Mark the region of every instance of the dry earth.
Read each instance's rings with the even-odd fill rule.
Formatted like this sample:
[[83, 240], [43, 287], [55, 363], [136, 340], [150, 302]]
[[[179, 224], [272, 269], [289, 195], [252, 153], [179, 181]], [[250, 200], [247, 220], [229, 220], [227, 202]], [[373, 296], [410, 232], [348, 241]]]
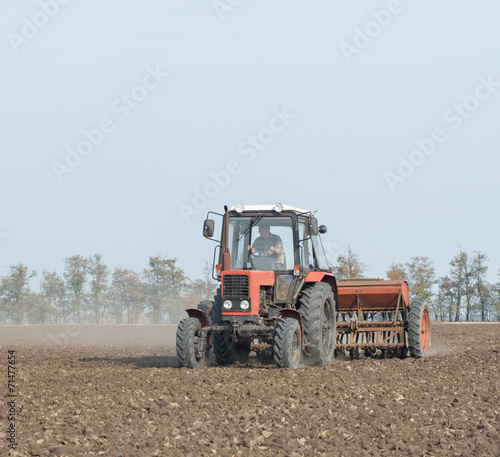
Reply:
[[174, 350], [176, 326], [56, 326], [0, 327], [0, 390], [7, 395], [7, 358], [9, 349], [16, 351], [16, 451], [10, 452], [8, 446], [7, 397], [0, 408], [0, 455], [25, 456], [230, 456], [234, 455], [339, 456], [500, 456], [500, 353], [500, 325], [433, 325], [432, 354], [422, 360], [406, 359], [336, 361], [329, 367], [304, 367], [293, 371], [273, 368], [271, 364], [259, 364], [254, 357], [246, 366], [210, 367], [195, 371], [177, 368]]

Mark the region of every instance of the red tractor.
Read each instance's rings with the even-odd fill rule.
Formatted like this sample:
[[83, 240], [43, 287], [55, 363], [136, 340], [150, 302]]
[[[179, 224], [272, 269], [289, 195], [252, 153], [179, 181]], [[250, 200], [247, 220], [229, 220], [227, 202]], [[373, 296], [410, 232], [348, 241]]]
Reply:
[[[349, 280], [336, 280], [327, 262], [320, 236], [328, 230], [310, 212], [282, 204], [270, 205], [237, 205], [221, 214], [209, 212], [203, 228], [204, 237], [218, 242], [214, 252], [216, 279], [222, 283], [213, 301], [204, 301], [195, 309], [187, 309], [188, 316], [179, 323], [176, 342], [178, 360], [181, 366], [191, 368], [203, 367], [211, 348], [218, 366], [248, 361], [250, 352], [255, 351], [259, 355], [271, 354], [276, 366], [282, 368], [297, 368], [303, 355], [313, 365], [329, 365], [337, 352], [345, 352], [356, 358], [362, 350], [366, 356], [395, 354], [404, 357], [408, 352], [416, 358], [428, 353], [430, 342], [430, 322], [428, 309], [424, 303], [417, 300], [410, 306], [408, 286], [404, 280], [389, 281], [365, 279]], [[208, 218], [210, 214], [221, 217], [222, 226], [220, 239], [214, 239], [215, 220]]]

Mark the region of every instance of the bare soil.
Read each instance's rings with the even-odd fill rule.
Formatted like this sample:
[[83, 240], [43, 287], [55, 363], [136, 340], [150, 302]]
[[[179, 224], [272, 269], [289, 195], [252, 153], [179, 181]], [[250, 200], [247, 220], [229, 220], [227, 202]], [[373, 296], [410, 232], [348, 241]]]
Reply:
[[229, 367], [208, 367], [196, 371], [177, 368], [175, 353], [175, 326], [56, 326], [0, 327], [0, 393], [7, 395], [7, 350], [16, 350], [16, 451], [9, 451], [7, 437], [7, 398], [0, 407], [0, 455], [23, 456], [84, 456], [88, 455], [123, 456], [308, 456], [500, 456], [500, 325], [459, 325], [432, 325], [432, 353], [424, 359], [381, 359], [337, 360], [329, 367], [305, 367], [294, 370], [281, 370], [252, 358], [248, 364]]

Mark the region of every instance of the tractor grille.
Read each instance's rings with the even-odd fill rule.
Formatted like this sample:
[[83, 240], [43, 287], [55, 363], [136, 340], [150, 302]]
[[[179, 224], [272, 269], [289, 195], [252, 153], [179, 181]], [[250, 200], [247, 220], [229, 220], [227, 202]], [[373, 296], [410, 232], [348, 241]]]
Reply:
[[223, 280], [223, 297], [249, 297], [249, 275], [224, 275]]

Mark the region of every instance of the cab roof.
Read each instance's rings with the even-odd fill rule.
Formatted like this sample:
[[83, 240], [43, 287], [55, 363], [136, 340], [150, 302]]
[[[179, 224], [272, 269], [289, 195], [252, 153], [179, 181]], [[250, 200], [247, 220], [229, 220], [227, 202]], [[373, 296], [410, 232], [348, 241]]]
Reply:
[[288, 205], [284, 204], [262, 205], [247, 205], [239, 204], [231, 207], [231, 211], [243, 212], [266, 211], [272, 211], [276, 209], [277, 205], [282, 205], [282, 211], [292, 211], [298, 213], [310, 213], [311, 211], [306, 210], [298, 208]]

